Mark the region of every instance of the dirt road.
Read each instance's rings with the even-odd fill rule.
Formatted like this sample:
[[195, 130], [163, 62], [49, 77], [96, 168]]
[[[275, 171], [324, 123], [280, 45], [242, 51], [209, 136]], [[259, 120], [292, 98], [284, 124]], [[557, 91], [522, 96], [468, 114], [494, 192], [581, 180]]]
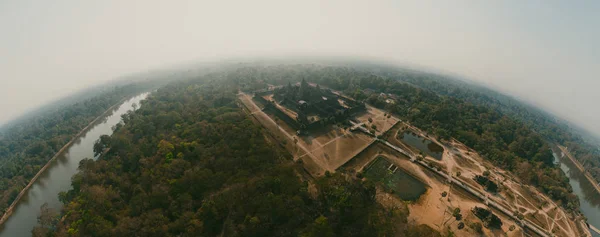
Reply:
[[[289, 142], [294, 143], [295, 137], [291, 135], [280, 126], [272, 119], [257, 106], [252, 100], [252, 96], [242, 93], [238, 94], [238, 95], [243, 104], [247, 107], [250, 112], [264, 127], [269, 128], [269, 127], [274, 128], [287, 138]], [[312, 172], [312, 173], [316, 172], [316, 174], [321, 175], [326, 171], [333, 171], [326, 169], [327, 166], [314, 157], [310, 151], [310, 150], [298, 142], [299, 143], [294, 144], [299, 148], [304, 151], [304, 155], [296, 157], [296, 159], [301, 158], [304, 162], [313, 163], [317, 165], [319, 170], [322, 170], [324, 172], [317, 171]], [[307, 155], [310, 160], [306, 160]]]

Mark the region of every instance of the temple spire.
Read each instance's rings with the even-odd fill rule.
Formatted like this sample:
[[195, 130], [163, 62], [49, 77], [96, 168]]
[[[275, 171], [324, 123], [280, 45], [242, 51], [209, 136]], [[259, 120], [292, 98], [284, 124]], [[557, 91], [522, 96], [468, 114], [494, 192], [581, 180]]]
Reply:
[[308, 84], [304, 78], [303, 78], [301, 82], [301, 84], [299, 90], [300, 99], [303, 100], [308, 100], [310, 91]]

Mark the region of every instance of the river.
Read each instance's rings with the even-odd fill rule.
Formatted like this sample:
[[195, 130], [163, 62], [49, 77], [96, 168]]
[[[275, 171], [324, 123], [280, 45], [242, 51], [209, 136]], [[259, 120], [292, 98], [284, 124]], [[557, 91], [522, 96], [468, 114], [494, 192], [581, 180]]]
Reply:
[[[600, 228], [600, 195], [592, 185], [572, 162], [567, 157], [559, 158], [559, 154], [554, 153], [555, 158], [555, 162], [560, 162], [560, 168], [566, 173], [569, 178], [569, 182], [573, 189], [573, 193], [577, 195], [580, 202], [580, 211], [587, 217], [588, 223], [596, 227]], [[592, 231], [591, 230], [593, 237], [600, 237], [600, 235]]]
[[44, 203], [48, 203], [48, 206], [57, 210], [61, 210], [62, 204], [58, 199], [59, 192], [71, 189], [71, 177], [78, 172], [78, 168], [79, 162], [85, 158], [93, 158], [93, 143], [102, 135], [108, 135], [112, 134], [112, 127], [121, 121], [121, 116], [134, 108], [133, 104], [139, 105], [141, 100], [145, 99], [149, 93], [143, 93], [128, 100], [113, 110], [106, 113], [74, 142], [61, 154], [51, 164], [48, 168], [33, 184], [14, 209], [13, 213], [1, 228], [0, 233], [0, 237], [28, 237], [32, 235], [31, 231], [37, 224], [37, 218], [40, 212], [40, 208]]

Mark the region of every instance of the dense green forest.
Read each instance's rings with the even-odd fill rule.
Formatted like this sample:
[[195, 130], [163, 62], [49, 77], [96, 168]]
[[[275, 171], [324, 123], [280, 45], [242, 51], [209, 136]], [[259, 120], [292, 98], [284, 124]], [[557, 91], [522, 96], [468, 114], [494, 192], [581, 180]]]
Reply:
[[397, 233], [407, 236], [440, 236], [426, 226], [414, 226], [407, 224], [408, 210], [405, 205], [387, 210], [376, 202], [374, 184], [337, 173], [313, 180], [305, 174], [301, 164], [294, 163], [290, 156], [239, 108], [236, 96], [239, 80], [225, 80], [225, 74], [217, 73], [192, 80], [174, 83], [151, 94], [138, 110], [124, 115], [124, 125], [117, 128], [112, 136], [99, 139], [96, 150], [111, 149], [96, 161], [86, 159], [80, 163], [80, 173], [73, 178], [73, 189], [60, 195], [60, 199], [65, 203], [64, 220], [56, 225], [42, 225], [33, 231], [41, 236], [348, 236], [390, 236]]
[[390, 67], [377, 70], [377, 74], [386, 77], [406, 82], [424, 89], [430, 90], [442, 95], [458, 98], [477, 105], [485, 106], [504, 114], [523, 123], [551, 143], [555, 143], [566, 146], [593, 176], [596, 180], [600, 180], [600, 152], [597, 136], [584, 131], [568, 122], [550, 114], [536, 107], [502, 94], [490, 89], [477, 85], [435, 74], [411, 71]]
[[37, 116], [14, 123], [0, 133], [0, 209], [2, 214], [18, 194], [44, 165], [66, 144], [82, 129], [113, 105], [130, 96], [150, 90], [164, 82], [158, 81], [149, 81], [145, 82], [120, 86], [92, 98], [60, 107], [53, 110], [42, 113]]
[[[36, 236], [353, 236], [385, 236], [398, 233], [410, 236], [440, 236], [426, 226], [413, 226], [407, 223], [408, 209], [404, 206], [387, 210], [375, 201], [375, 184], [336, 173], [315, 179], [308, 178], [299, 164], [292, 162], [291, 157], [238, 107], [236, 96], [238, 89], [249, 91], [266, 88], [267, 84], [283, 85], [303, 80], [341, 91], [349, 96], [390, 112], [444, 141], [454, 138], [464, 143], [498, 166], [511, 171], [526, 183], [532, 184], [568, 209], [576, 211], [579, 205], [564, 173], [555, 165], [551, 150], [553, 143], [566, 144], [589, 167], [596, 167], [597, 154], [595, 148], [561, 121], [539, 110], [487, 89], [456, 80], [445, 80], [439, 75], [386, 68], [327, 66], [319, 64], [276, 65], [236, 64], [207, 75], [196, 75], [194, 79], [171, 83], [151, 94], [138, 110], [123, 116], [124, 125], [117, 127], [114, 135], [102, 137], [94, 148], [96, 152], [111, 148], [97, 161], [86, 159], [80, 163], [80, 173], [73, 178], [73, 189], [59, 195], [65, 206], [61, 213], [62, 221], [53, 218], [34, 230]], [[15, 180], [25, 183], [26, 176], [18, 169], [19, 175], [3, 181], [10, 187]], [[9, 153], [8, 139], [0, 139], [0, 154]], [[32, 150], [34, 143], [30, 143], [22, 153]], [[26, 162], [12, 167], [25, 167], [33, 162]], [[12, 129], [16, 135], [29, 133]], [[33, 141], [51, 141], [50, 137]], [[46, 149], [32, 151], [52, 153]], [[385, 102], [389, 98], [396, 103]]]
[[[565, 175], [553, 162], [552, 152], [546, 138], [520, 119], [514, 118], [496, 107], [473, 101], [467, 97], [479, 97], [479, 92], [463, 92], [464, 96], [454, 96], [449, 93], [434, 92], [435, 86], [427, 86], [428, 79], [402, 77], [402, 74], [384, 75], [366, 70], [337, 66], [303, 65], [288, 66], [280, 65], [278, 66], [240, 68], [229, 75], [230, 79], [243, 82], [243, 88], [252, 89], [262, 87], [266, 84], [285, 84], [289, 82], [296, 82], [304, 78], [312, 82], [338, 90], [358, 100], [363, 100], [375, 106], [389, 111], [416, 126], [443, 139], [455, 138], [476, 150], [499, 167], [507, 169], [513, 172], [524, 181], [537, 187], [567, 208], [577, 211], [578, 201], [571, 188]], [[386, 103], [387, 95], [381, 96], [380, 92], [391, 94], [396, 103]], [[429, 82], [436, 85], [439, 81]]]

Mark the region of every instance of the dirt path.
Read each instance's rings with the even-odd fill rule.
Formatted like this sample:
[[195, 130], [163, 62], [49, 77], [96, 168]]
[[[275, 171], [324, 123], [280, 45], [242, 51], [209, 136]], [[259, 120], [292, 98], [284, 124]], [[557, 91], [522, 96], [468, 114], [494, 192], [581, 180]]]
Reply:
[[[558, 206], [551, 200], [550, 200], [545, 196], [541, 194], [536, 191], [533, 191], [540, 197], [541, 197], [549, 203], [546, 206], [539, 210], [535, 208], [537, 205], [531, 202], [530, 199], [517, 188], [513, 187], [515, 185], [519, 185], [521, 184], [516, 184], [511, 181], [504, 181], [504, 185], [511, 190], [510, 191], [515, 197], [512, 206], [518, 210], [526, 210], [520, 213], [524, 215], [531, 214], [535, 216], [540, 216], [544, 219], [539, 222], [545, 222], [551, 232], [556, 225], [561, 231], [569, 236], [576, 236], [576, 231], [568, 224], [566, 229], [561, 225], [556, 223], [562, 220], [566, 220], [567, 216], [563, 210], [559, 208], [558, 209], [554, 216], [550, 217], [547, 213]], [[527, 186], [525, 187], [519, 187], [522, 188], [528, 188]], [[471, 157], [468, 158], [472, 159]]]
[[[282, 128], [271, 118], [265, 113], [254, 103], [249, 95], [242, 93], [238, 94], [238, 95], [243, 103], [250, 111], [253, 116], [263, 124], [267, 123], [272, 126], [275, 126], [280, 132], [282, 134], [290, 141], [288, 142], [294, 143], [295, 138]], [[302, 158], [305, 156], [307, 156], [311, 159], [313, 163], [317, 164], [321, 170], [328, 170], [326, 165], [324, 164], [318, 159], [311, 154], [310, 150], [298, 142], [299, 143], [295, 143], [296, 146], [304, 151], [305, 153], [304, 155], [295, 157], [295, 160]], [[270, 127], [271, 126], [263, 125], [266, 127]]]
[[[490, 178], [502, 185], [507, 189], [496, 195], [490, 195], [488, 199], [501, 206], [505, 209], [509, 210], [509, 216], [512, 216], [511, 210], [520, 210], [523, 215], [528, 215], [531, 223], [536, 225], [541, 230], [547, 229], [549, 231], [556, 230], [555, 236], [580, 236], [579, 230], [575, 227], [576, 223], [572, 219], [568, 217], [567, 213], [554, 202], [537, 190], [528, 186], [524, 186], [515, 179], [513, 174], [492, 165], [478, 156], [477, 152], [473, 151], [454, 139], [448, 146], [444, 145], [444, 153], [441, 162], [445, 164], [448, 174], [453, 174], [457, 170], [461, 171], [460, 179], [465, 180], [470, 179], [476, 175], [481, 175], [482, 171], [489, 170], [491, 174]], [[407, 124], [409, 129], [413, 130], [418, 135], [440, 144], [436, 139], [429, 136], [417, 128]], [[504, 193], [511, 193], [514, 198], [509, 200]], [[472, 187], [482, 193], [487, 193], [478, 187]], [[396, 131], [393, 139], [395, 139], [401, 131]], [[464, 158], [461, 162], [457, 162], [458, 156]]]

